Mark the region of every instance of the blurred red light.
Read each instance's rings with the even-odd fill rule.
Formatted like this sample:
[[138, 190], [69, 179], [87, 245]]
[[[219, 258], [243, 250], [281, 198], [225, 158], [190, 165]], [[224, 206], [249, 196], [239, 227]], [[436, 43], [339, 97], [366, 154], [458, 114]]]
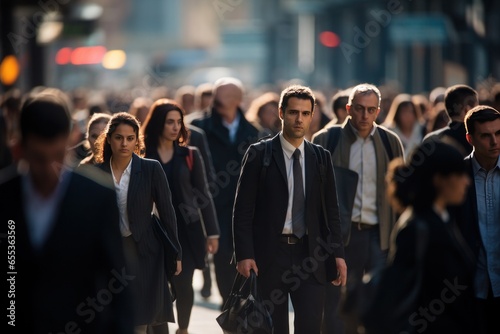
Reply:
[[93, 46], [91, 47], [80, 47], [75, 49], [71, 54], [71, 63], [74, 65], [81, 65], [100, 64], [106, 52], [106, 48], [102, 46]]
[[64, 47], [66, 48], [61, 48], [56, 54], [55, 60], [58, 65], [64, 65], [69, 63], [71, 58], [72, 49], [68, 47]]
[[319, 37], [320, 43], [326, 47], [333, 48], [339, 46], [341, 41], [339, 36], [333, 32], [329, 31], [325, 31], [320, 33]]

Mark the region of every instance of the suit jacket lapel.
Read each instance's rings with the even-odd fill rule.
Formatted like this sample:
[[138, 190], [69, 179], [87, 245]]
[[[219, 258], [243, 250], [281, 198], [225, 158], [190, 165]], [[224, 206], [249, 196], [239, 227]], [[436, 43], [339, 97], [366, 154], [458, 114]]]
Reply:
[[285, 184], [288, 184], [288, 182], [286, 174], [286, 167], [283, 154], [283, 150], [280, 142], [279, 135], [276, 135], [273, 139], [273, 143], [272, 147], [273, 151], [273, 157], [283, 178], [285, 182]]
[[[134, 153], [132, 157], [131, 176], [130, 174], [129, 186], [127, 196], [127, 201], [128, 205], [126, 206], [130, 207], [130, 205], [128, 204], [134, 203], [135, 196], [138, 191], [139, 186], [141, 182], [141, 160], [139, 156], [138, 156]], [[130, 213], [129, 211], [129, 215], [130, 217]]]

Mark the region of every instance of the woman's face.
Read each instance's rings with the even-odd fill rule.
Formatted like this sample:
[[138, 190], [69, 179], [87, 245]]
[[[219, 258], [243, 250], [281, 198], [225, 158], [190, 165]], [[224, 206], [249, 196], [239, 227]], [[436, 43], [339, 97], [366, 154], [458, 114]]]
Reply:
[[447, 176], [435, 175], [435, 185], [437, 189], [439, 195], [444, 201], [448, 205], [458, 205], [462, 204], [465, 199], [467, 189], [470, 183], [470, 179], [468, 175], [464, 173], [460, 174], [455, 173]]
[[162, 135], [163, 138], [170, 141], [176, 141], [179, 137], [182, 126], [182, 117], [180, 112], [176, 110], [171, 110], [173, 111], [168, 112], [166, 116], [163, 130]]
[[113, 157], [120, 158], [130, 158], [134, 152], [136, 147], [138, 143], [138, 139], [133, 127], [129, 125], [125, 124], [119, 124], [115, 130], [107, 140], [111, 147]]
[[99, 122], [95, 124], [90, 127], [88, 135], [88, 140], [90, 144], [91, 149], [94, 155], [95, 153], [96, 155], [95, 142], [99, 136], [103, 133], [106, 126], [106, 122]]
[[398, 111], [398, 116], [400, 127], [404, 129], [412, 129], [415, 124], [416, 120], [414, 108], [411, 104], [403, 104], [400, 108], [399, 113]]
[[265, 128], [269, 129], [273, 131], [278, 131], [281, 127], [281, 121], [279, 118], [279, 112], [278, 108], [275, 104], [271, 103], [267, 103], [267, 104], [263, 106], [259, 114], [260, 118], [261, 125]]

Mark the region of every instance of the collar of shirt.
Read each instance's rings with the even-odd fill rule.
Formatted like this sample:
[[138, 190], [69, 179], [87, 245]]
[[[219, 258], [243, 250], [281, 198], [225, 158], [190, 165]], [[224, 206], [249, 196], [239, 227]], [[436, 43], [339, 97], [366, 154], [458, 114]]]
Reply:
[[[130, 161], [123, 173], [122, 178], [124, 174], [130, 175], [131, 171], [131, 168], [133, 157], [130, 160]], [[112, 156], [110, 159], [110, 168], [113, 178], [114, 182], [117, 183], [116, 180], [113, 170], [112, 163]]]
[[222, 122], [222, 123], [229, 131], [230, 132], [235, 132], [237, 129], [239, 125], [240, 119], [240, 113], [238, 112], [237, 111], [236, 116], [232, 123], [229, 123], [223, 119]]
[[[367, 138], [363, 138], [359, 135], [359, 131], [352, 125], [352, 121], [351, 119], [348, 123], [351, 127], [353, 131], [358, 139], [362, 139], [364, 140]], [[371, 131], [369, 137], [372, 137], [374, 134], [377, 128], [377, 124], [375, 123], [373, 123], [373, 126]]]
[[[290, 143], [285, 139], [282, 132], [280, 132], [279, 137], [281, 144], [283, 150], [288, 159], [292, 159], [293, 153], [295, 152], [296, 148]], [[304, 157], [304, 139], [298, 148], [301, 153], [301, 159], [305, 158]]]
[[[475, 175], [480, 171], [482, 170], [486, 172], [488, 172], [480, 165], [475, 156], [475, 151], [472, 152], [472, 157], [471, 162], [472, 160], [473, 174]], [[500, 156], [498, 159], [497, 157], [497, 162], [495, 167], [492, 169], [496, 169], [500, 171]]]
[[433, 207], [434, 212], [440, 217], [440, 218], [444, 223], [448, 223], [450, 219], [450, 216], [447, 210], [439, 210], [435, 204]]

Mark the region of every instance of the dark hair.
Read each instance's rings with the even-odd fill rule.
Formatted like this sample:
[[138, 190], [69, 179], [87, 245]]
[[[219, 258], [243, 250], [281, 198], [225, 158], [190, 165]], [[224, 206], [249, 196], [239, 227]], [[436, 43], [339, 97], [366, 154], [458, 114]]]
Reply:
[[71, 118], [68, 106], [60, 91], [53, 90], [50, 92], [42, 92], [30, 97], [26, 100], [21, 108], [20, 119], [20, 129], [23, 142], [31, 134], [46, 140], [50, 140], [60, 136], [68, 136], [71, 130]]
[[276, 93], [272, 92], [266, 92], [253, 100], [250, 105], [250, 106], [245, 114], [246, 119], [251, 122], [255, 122], [260, 124], [260, 119], [262, 112], [266, 106], [271, 105], [274, 107], [278, 108], [279, 104], [279, 97]]
[[128, 125], [132, 127], [137, 137], [137, 144], [134, 153], [140, 156], [143, 156], [144, 147], [144, 143], [142, 135], [140, 132], [140, 128], [139, 121], [133, 116], [125, 112], [120, 112], [113, 115], [109, 121], [104, 131], [98, 138], [95, 143], [96, 152], [95, 159], [96, 163], [108, 163], [112, 155], [111, 147], [107, 140], [115, 131], [118, 126], [123, 124]]
[[291, 85], [283, 90], [280, 97], [279, 105], [279, 109], [281, 109], [284, 113], [288, 104], [288, 100], [293, 97], [301, 99], [308, 99], [311, 103], [312, 111], [314, 111], [315, 103], [316, 105], [316, 100], [312, 90], [308, 87], [300, 85]]
[[159, 99], [153, 103], [142, 127], [145, 138], [146, 150], [155, 150], [159, 144], [159, 139], [163, 132], [165, 121], [168, 113], [172, 111], [178, 111], [181, 116], [181, 127], [179, 137], [176, 142], [182, 146], [188, 145], [189, 134], [184, 122], [184, 110], [178, 103], [170, 99]]
[[462, 155], [458, 149], [454, 146], [438, 139], [428, 139], [415, 148], [407, 162], [405, 164], [402, 158], [395, 159], [390, 163], [386, 180], [388, 184], [388, 194], [393, 205], [400, 209], [412, 206], [415, 211], [422, 211], [431, 208], [437, 196], [437, 191], [433, 183], [435, 175], [448, 176], [454, 174], [462, 174], [466, 173], [466, 166]]
[[445, 99], [444, 97], [446, 111], [450, 117], [454, 117], [460, 115], [465, 106], [473, 107], [477, 105], [478, 101], [478, 95], [476, 91], [472, 88], [466, 85], [455, 85], [448, 88], [445, 93]]
[[333, 96], [331, 104], [332, 104], [332, 110], [337, 117], [338, 115], [338, 109], [346, 109], [346, 105], [348, 102], [349, 97], [349, 93], [347, 90], [343, 90], [338, 92]]
[[480, 105], [475, 107], [468, 111], [465, 117], [465, 126], [468, 134], [474, 135], [475, 131], [475, 123], [482, 123], [486, 122], [493, 121], [500, 118], [500, 112], [492, 107], [484, 105]]

